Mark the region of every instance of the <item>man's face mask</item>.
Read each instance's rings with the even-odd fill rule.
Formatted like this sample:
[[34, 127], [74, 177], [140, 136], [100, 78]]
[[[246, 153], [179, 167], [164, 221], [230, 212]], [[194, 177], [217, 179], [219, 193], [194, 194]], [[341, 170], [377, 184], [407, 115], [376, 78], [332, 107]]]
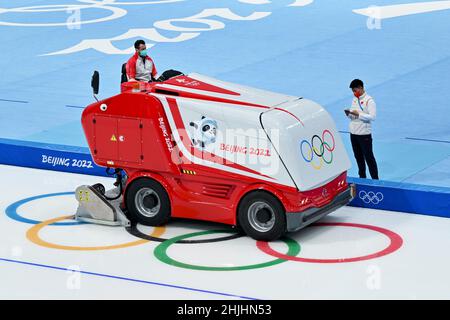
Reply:
[[356, 98], [359, 98], [361, 95], [361, 91], [359, 90], [355, 90], [353, 93]]
[[146, 57], [147, 55], [147, 49], [143, 49], [145, 50], [141, 50], [139, 53], [140, 56], [142, 57]]

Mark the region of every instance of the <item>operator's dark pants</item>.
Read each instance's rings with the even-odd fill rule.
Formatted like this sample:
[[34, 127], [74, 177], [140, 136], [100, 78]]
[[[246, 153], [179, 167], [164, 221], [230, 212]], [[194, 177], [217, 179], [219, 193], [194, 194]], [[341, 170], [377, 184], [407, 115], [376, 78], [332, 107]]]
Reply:
[[359, 178], [366, 178], [366, 168], [365, 163], [367, 162], [369, 169], [370, 174], [373, 179], [379, 179], [378, 174], [378, 170], [376, 161], [373, 153], [372, 142], [372, 138], [371, 134], [367, 135], [357, 135], [351, 134], [351, 142], [354, 155], [356, 159], [359, 171]]

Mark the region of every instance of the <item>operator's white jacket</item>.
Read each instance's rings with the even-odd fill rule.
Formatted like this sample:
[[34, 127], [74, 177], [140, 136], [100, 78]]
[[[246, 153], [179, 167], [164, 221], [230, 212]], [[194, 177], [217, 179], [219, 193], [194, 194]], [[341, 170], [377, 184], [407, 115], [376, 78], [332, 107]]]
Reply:
[[351, 120], [349, 127], [351, 133], [357, 135], [367, 135], [372, 133], [372, 128], [371, 121], [374, 121], [376, 117], [376, 104], [373, 98], [366, 93], [364, 93], [359, 99], [355, 97], [352, 102], [350, 110], [355, 110], [359, 111], [359, 117], [354, 116], [350, 114], [348, 116]]

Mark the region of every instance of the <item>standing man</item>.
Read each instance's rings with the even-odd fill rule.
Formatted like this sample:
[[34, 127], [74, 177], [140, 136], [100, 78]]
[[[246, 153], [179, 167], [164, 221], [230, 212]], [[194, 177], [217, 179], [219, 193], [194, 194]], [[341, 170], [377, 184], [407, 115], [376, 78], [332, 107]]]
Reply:
[[345, 110], [346, 115], [351, 119], [350, 126], [350, 133], [352, 148], [357, 162], [360, 178], [366, 178], [366, 168], [365, 163], [367, 163], [372, 179], [379, 179], [377, 164], [373, 153], [372, 140], [372, 129], [371, 122], [375, 120], [376, 116], [376, 104], [373, 98], [366, 93], [364, 89], [364, 85], [362, 81], [358, 79], [354, 79], [350, 84], [350, 87], [355, 97], [349, 110]]
[[137, 40], [134, 45], [136, 51], [134, 55], [129, 59], [126, 65], [126, 70], [128, 81], [143, 81], [148, 82], [152, 81], [157, 78], [157, 71], [154, 64], [153, 60], [148, 56], [146, 45], [144, 40]]

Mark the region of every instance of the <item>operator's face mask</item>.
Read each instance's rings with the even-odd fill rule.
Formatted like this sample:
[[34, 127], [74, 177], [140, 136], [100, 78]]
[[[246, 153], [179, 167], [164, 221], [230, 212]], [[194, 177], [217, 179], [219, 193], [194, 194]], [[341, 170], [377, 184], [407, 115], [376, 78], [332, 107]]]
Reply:
[[145, 50], [141, 50], [139, 53], [140, 56], [142, 57], [146, 57], [147, 55], [147, 49], [143, 49]]
[[360, 89], [358, 89], [353, 92], [353, 93], [356, 98], [358, 98], [362, 95]]

